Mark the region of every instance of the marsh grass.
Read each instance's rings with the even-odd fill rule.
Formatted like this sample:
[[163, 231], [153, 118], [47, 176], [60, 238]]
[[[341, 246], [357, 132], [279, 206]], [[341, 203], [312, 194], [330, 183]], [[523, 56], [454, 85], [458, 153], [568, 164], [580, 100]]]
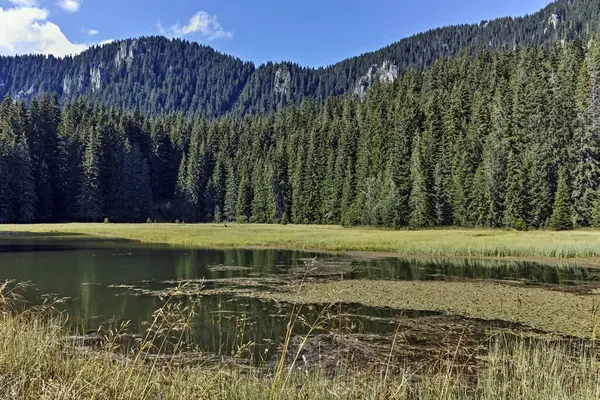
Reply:
[[389, 373], [382, 369], [342, 369], [332, 376], [327, 375], [317, 368], [303, 371], [294, 368], [285, 373], [285, 379], [258, 370], [240, 369], [230, 365], [211, 367], [202, 364], [174, 365], [163, 362], [157, 365], [148, 360], [142, 360], [105, 351], [83, 351], [70, 344], [60, 318], [41, 323], [33, 319], [5, 316], [0, 321], [0, 398], [7, 399], [265, 399], [462, 399], [597, 399], [600, 394], [600, 369], [594, 356], [589, 353], [573, 356], [567, 346], [497, 340], [492, 342], [485, 366], [470, 375], [449, 363], [446, 369], [434, 368], [415, 371], [405, 370]]
[[88, 240], [93, 237], [133, 240], [148, 243], [158, 243], [210, 249], [235, 248], [266, 248], [329, 251], [341, 251], [384, 252], [404, 256], [439, 257], [481, 257], [579, 261], [600, 263], [600, 232], [589, 230], [563, 232], [541, 231], [520, 232], [486, 229], [449, 229], [414, 231], [398, 231], [364, 228], [344, 228], [337, 226], [230, 224], [226, 229], [223, 225], [209, 224], [56, 224], [52, 225], [2, 225], [0, 230], [13, 235], [0, 235], [0, 240], [10, 240], [22, 235], [31, 240]]

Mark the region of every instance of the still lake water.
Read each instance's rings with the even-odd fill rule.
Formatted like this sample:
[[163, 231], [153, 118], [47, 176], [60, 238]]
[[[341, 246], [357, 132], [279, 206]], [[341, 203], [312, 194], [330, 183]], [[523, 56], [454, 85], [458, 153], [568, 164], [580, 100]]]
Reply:
[[[331, 272], [329, 279], [435, 280], [450, 279], [475, 279], [518, 280], [534, 284], [551, 284], [574, 285], [600, 280], [598, 269], [573, 266], [554, 266], [523, 262], [509, 262], [474, 260], [406, 260], [394, 258], [354, 258], [347, 256], [288, 251], [262, 250], [201, 250], [142, 245], [128, 242], [42, 241], [1, 239], [0, 244], [0, 280], [13, 279], [32, 282], [37, 289], [30, 297], [34, 301], [44, 295], [69, 298], [63, 307], [80, 331], [93, 331], [101, 327], [113, 327], [124, 321], [131, 321], [132, 330], [140, 329], [141, 322], [150, 320], [153, 311], [162, 305], [159, 296], [132, 291], [132, 288], [158, 290], [173, 286], [179, 281], [207, 279], [207, 288], [215, 287], [214, 280], [223, 287], [227, 286], [227, 280], [239, 278], [258, 279], [268, 277], [287, 277], [291, 271], [305, 268], [305, 261], [316, 257], [320, 274]], [[249, 342], [260, 344], [279, 341], [284, 337], [291, 307], [229, 293], [203, 296], [195, 323], [195, 339], [199, 347], [207, 351], [220, 352], [239, 344]], [[369, 333], [391, 333], [395, 330], [394, 320], [400, 318], [429, 318], [435, 313], [370, 308], [354, 304], [344, 304], [334, 309], [356, 323], [350, 324], [354, 329]], [[305, 308], [307, 313], [318, 313], [319, 306]]]

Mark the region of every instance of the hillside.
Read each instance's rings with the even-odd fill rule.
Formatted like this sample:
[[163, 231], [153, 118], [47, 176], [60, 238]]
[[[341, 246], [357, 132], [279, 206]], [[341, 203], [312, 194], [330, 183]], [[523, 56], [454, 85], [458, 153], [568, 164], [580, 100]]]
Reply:
[[92, 48], [73, 58], [58, 59], [53, 57], [34, 56], [0, 57], [0, 95], [10, 94], [14, 99], [30, 99], [44, 92], [56, 92], [62, 104], [80, 97], [125, 109], [138, 109], [145, 114], [154, 115], [178, 110], [188, 116], [216, 117], [227, 114], [243, 115], [270, 112], [288, 104], [298, 104], [305, 98], [322, 100], [330, 94], [341, 95], [353, 92], [362, 97], [374, 80], [392, 81], [407, 68], [424, 68], [437, 59], [454, 57], [462, 51], [473, 54], [488, 50], [509, 49], [543, 45], [571, 39], [577, 34], [586, 39], [591, 33], [600, 31], [600, 0], [558, 0], [533, 15], [517, 18], [505, 18], [468, 25], [452, 26], [433, 30], [404, 39], [380, 50], [342, 61], [332, 66], [317, 69], [305, 68], [293, 63], [268, 63], [259, 67], [230, 56], [218, 53], [209, 47], [185, 41], [154, 37], [126, 40]]
[[6, 99], [0, 105], [0, 223], [91, 221], [139, 222], [148, 220], [197, 222], [228, 221], [266, 223], [333, 224], [423, 228], [441, 226], [569, 229], [575, 226], [600, 226], [600, 41], [593, 39], [586, 43], [576, 39], [550, 49], [507, 50], [470, 57], [465, 55], [401, 74], [392, 85], [375, 85], [361, 102], [355, 97], [332, 97], [323, 102], [305, 101], [298, 107], [287, 107], [271, 116], [188, 120], [171, 114], [154, 118], [80, 101], [59, 106], [57, 98], [46, 95], [28, 105]]

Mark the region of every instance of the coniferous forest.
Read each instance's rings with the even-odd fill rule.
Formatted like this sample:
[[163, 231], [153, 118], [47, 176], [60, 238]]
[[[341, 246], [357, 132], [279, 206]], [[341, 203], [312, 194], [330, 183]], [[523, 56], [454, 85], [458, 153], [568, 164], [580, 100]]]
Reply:
[[439, 60], [423, 70], [411, 69], [400, 75], [392, 85], [374, 84], [363, 101], [353, 96], [328, 97], [324, 102], [305, 100], [298, 106], [284, 108], [272, 115], [189, 119], [181, 113], [148, 117], [80, 99], [60, 106], [56, 95], [44, 95], [27, 103], [6, 97], [0, 107], [0, 222], [109, 221], [181, 221], [190, 222], [229, 221], [267, 223], [308, 223], [405, 227], [464, 226], [567, 229], [574, 226], [600, 226], [600, 42], [594, 39], [586, 42], [576, 39], [548, 47], [461, 55], [450, 60]]

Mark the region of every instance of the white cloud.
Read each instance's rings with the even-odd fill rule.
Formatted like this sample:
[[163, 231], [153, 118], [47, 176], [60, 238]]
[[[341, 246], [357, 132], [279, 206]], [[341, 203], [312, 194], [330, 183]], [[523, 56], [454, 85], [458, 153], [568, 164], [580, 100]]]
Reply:
[[157, 27], [160, 34], [172, 37], [181, 37], [195, 33], [199, 33], [203, 38], [209, 41], [220, 38], [233, 38], [234, 36], [233, 32], [229, 32], [224, 30], [218, 21], [216, 15], [211, 15], [204, 11], [200, 11], [191, 17], [189, 21], [185, 26], [181, 26], [179, 22], [167, 29], [163, 27], [160, 21], [158, 22]]
[[93, 29], [88, 29], [86, 33], [90, 36], [94, 36], [99, 34], [100, 33], [99, 30]]
[[9, 0], [13, 5], [21, 7], [35, 7], [38, 5], [38, 1], [36, 0]]
[[75, 12], [79, 10], [81, 6], [81, 1], [79, 0], [60, 0], [58, 4], [63, 9], [68, 12]]
[[40, 54], [52, 54], [58, 57], [62, 57], [71, 54], [78, 54], [88, 47], [83, 44], [78, 44], [70, 42], [61, 30], [59, 26], [47, 20], [49, 13], [47, 10], [34, 7], [22, 7], [18, 8], [10, 8], [5, 10], [0, 7], [0, 54], [4, 55], [25, 54], [35, 53]]

